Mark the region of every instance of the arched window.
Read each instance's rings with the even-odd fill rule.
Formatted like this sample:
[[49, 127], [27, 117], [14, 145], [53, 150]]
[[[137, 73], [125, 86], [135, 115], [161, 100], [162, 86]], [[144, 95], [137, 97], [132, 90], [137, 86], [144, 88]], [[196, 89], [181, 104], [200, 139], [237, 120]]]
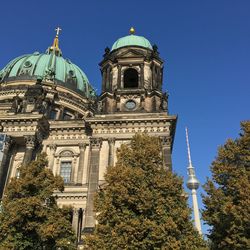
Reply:
[[63, 115], [62, 119], [65, 120], [70, 120], [74, 117], [73, 116], [69, 110], [65, 109], [64, 108]]
[[57, 114], [58, 111], [54, 109], [50, 111], [49, 115], [49, 119], [54, 120], [56, 120]]
[[124, 76], [124, 88], [138, 88], [138, 74], [137, 70], [133, 69], [134, 68], [130, 68], [126, 70], [125, 69]]

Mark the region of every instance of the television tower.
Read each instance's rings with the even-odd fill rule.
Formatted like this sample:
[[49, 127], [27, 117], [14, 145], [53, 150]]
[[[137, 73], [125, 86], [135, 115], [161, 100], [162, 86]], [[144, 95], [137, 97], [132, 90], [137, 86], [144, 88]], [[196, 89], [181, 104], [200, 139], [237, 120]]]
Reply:
[[199, 187], [199, 182], [195, 175], [194, 167], [192, 165], [190, 150], [190, 148], [188, 136], [188, 130], [189, 129], [185, 128], [186, 132], [186, 138], [188, 154], [188, 158], [189, 164], [187, 169], [188, 171], [188, 175], [187, 186], [191, 191], [193, 203], [193, 207], [194, 219], [195, 226], [197, 230], [202, 235], [201, 226], [199, 211], [197, 197], [197, 193], [196, 191]]

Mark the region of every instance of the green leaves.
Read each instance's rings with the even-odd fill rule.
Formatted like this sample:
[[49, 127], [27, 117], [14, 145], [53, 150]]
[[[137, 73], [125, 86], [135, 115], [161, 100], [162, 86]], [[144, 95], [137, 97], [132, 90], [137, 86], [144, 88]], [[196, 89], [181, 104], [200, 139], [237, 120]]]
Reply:
[[164, 169], [162, 159], [160, 142], [158, 138], [139, 134], [134, 137], [129, 145], [122, 145], [117, 154], [118, 158], [116, 166], [108, 168], [105, 177], [106, 182], [96, 195], [95, 206], [98, 224], [93, 235], [86, 237], [87, 249], [176, 249], [202, 249], [204, 243], [194, 228], [190, 219], [190, 211], [187, 205], [187, 199], [183, 194], [182, 179], [175, 174]]
[[[61, 249], [75, 249], [75, 237], [72, 231], [69, 215], [70, 211], [69, 209], [61, 209], [57, 207], [55, 198], [53, 195], [53, 190], [63, 190], [63, 182], [62, 178], [58, 176], [54, 177], [52, 172], [46, 167], [47, 161], [45, 155], [40, 155], [37, 160], [32, 162], [28, 165], [20, 167], [20, 178], [12, 178], [12, 179], [7, 188], [3, 201], [2, 213], [0, 213], [0, 249], [42, 249], [56, 249], [57, 247], [61, 247]], [[46, 204], [46, 200], [51, 202]]]
[[219, 148], [217, 159], [212, 164], [211, 168], [212, 174], [212, 179], [207, 181], [206, 185], [204, 187], [207, 195], [202, 198], [205, 205], [203, 213], [204, 220], [212, 227], [208, 236], [212, 242], [212, 249], [250, 249], [250, 199], [249, 201], [250, 192], [250, 122], [241, 123], [242, 127], [242, 133], [238, 139], [234, 140], [228, 140], [224, 146]]

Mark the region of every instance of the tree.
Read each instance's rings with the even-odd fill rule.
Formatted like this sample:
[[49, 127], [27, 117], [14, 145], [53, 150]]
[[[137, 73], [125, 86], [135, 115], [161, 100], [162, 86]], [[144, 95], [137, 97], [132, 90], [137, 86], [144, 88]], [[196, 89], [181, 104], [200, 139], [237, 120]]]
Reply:
[[118, 161], [114, 167], [108, 167], [105, 177], [105, 183], [96, 195], [95, 206], [98, 224], [96, 227], [93, 235], [86, 236], [86, 241], [87, 249], [142, 249], [176, 249], [202, 249], [204, 243], [190, 220], [190, 210], [187, 205], [187, 199], [182, 186], [182, 179], [175, 174], [164, 169], [162, 159], [160, 142], [158, 138], [139, 134], [134, 137], [129, 145], [124, 144], [117, 153]]
[[243, 132], [238, 139], [234, 140], [230, 139], [226, 142], [224, 146], [220, 147], [218, 151], [218, 155], [211, 167], [212, 175], [212, 179], [208, 179], [204, 187], [207, 195], [204, 195], [203, 200], [205, 207], [203, 211], [203, 218], [207, 224], [211, 226], [210, 233], [208, 237], [211, 241], [211, 249], [222, 250], [234, 249], [235, 250], [250, 249], [250, 165], [250, 121], [240, 124]]
[[46, 156], [42, 153], [37, 160], [30, 163], [19, 168], [19, 177], [12, 178], [6, 190], [2, 203], [2, 207], [0, 215], [0, 249], [15, 249], [13, 250], [32, 249], [40, 250], [47, 249], [76, 249], [75, 244], [75, 237], [71, 228], [69, 209], [65, 208], [61, 209], [57, 207], [56, 198], [53, 194], [53, 190], [58, 190], [63, 191], [64, 187], [63, 180], [60, 176], [54, 176], [51, 170], [47, 168], [47, 161]]

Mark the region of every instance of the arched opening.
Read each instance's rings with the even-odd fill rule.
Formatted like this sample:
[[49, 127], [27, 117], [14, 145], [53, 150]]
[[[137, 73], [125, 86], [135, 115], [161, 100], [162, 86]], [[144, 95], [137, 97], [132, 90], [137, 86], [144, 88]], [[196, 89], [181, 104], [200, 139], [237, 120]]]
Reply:
[[138, 74], [137, 70], [133, 69], [134, 68], [130, 68], [126, 70], [125, 69], [124, 76], [124, 88], [138, 88]]
[[65, 120], [69, 120], [73, 119], [73, 116], [69, 110], [65, 109], [64, 108], [62, 119]]

